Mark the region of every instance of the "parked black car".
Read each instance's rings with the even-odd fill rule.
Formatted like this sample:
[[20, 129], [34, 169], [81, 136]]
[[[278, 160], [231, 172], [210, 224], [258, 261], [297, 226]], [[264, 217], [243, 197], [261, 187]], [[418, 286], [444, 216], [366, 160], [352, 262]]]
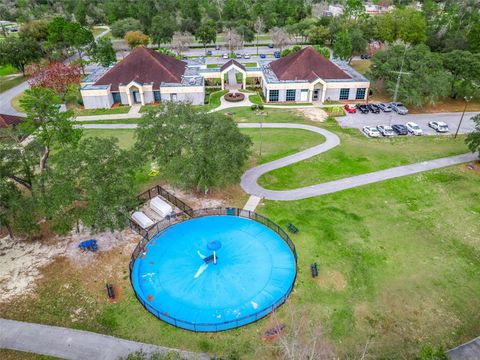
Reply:
[[408, 130], [406, 126], [401, 124], [396, 124], [392, 125], [392, 127], [393, 131], [394, 130], [396, 134], [401, 135], [408, 135]]
[[377, 105], [373, 104], [367, 104], [368, 108], [371, 113], [379, 114], [380, 113], [380, 109]]
[[369, 109], [367, 105], [363, 104], [356, 104], [355, 106], [357, 110], [361, 112], [362, 114], [366, 114], [369, 113]]

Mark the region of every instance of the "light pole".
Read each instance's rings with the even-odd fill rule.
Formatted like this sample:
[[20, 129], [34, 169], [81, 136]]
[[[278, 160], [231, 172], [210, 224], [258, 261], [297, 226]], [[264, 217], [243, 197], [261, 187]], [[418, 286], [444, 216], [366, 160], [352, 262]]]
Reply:
[[473, 96], [466, 96], [464, 97], [465, 101], [465, 105], [463, 110], [462, 115], [459, 122], [454, 138], [456, 139], [462, 123], [464, 116], [465, 113], [467, 108], [468, 103], [471, 101], [472, 97]]
[[261, 159], [262, 153], [262, 133], [263, 125], [262, 118], [260, 118], [260, 144], [259, 155]]

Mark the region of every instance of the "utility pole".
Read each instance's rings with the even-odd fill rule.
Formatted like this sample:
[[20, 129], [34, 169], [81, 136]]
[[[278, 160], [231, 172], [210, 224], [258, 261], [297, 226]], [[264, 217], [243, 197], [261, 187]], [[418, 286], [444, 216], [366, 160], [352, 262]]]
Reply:
[[454, 138], [456, 139], [460, 129], [464, 116], [465, 113], [467, 108], [468, 103], [472, 100], [472, 96], [466, 96], [464, 97], [465, 101], [465, 105], [463, 110], [462, 115], [459, 122]]
[[[397, 102], [398, 91], [400, 86], [401, 76], [403, 74], [408, 75], [412, 74], [408, 72], [403, 72], [404, 63], [405, 61], [406, 53], [408, 46], [409, 45], [405, 44], [404, 52], [401, 65], [400, 71], [393, 73], [398, 73], [398, 75], [397, 79], [394, 93], [393, 100], [394, 103]], [[389, 125], [391, 126], [393, 111], [390, 114]]]

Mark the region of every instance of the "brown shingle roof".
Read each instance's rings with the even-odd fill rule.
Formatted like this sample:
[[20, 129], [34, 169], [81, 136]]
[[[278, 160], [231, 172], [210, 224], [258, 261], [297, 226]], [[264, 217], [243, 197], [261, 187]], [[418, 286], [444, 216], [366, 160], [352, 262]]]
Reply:
[[118, 91], [119, 84], [126, 85], [134, 80], [141, 84], [153, 82], [154, 89], [159, 89], [161, 82], [174, 83], [180, 83], [186, 67], [186, 63], [174, 58], [144, 47], [138, 47], [131, 52], [128, 56], [117, 64], [100, 78], [96, 81], [95, 85], [107, 85], [111, 84], [111, 91]]
[[317, 52], [310, 46], [309, 46], [297, 52], [284, 57], [270, 63], [271, 68], [279, 80], [305, 80], [312, 81], [319, 77], [323, 79], [350, 79], [351, 77], [333, 63]]
[[232, 59], [228, 61], [220, 68], [220, 71], [224, 71], [227, 68], [232, 65], [235, 65], [241, 69], [245, 71], [245, 67], [240, 63], [233, 59]]
[[4, 114], [0, 114], [0, 128], [6, 128], [10, 126], [15, 126], [19, 124], [23, 121], [23, 118], [22, 117]]

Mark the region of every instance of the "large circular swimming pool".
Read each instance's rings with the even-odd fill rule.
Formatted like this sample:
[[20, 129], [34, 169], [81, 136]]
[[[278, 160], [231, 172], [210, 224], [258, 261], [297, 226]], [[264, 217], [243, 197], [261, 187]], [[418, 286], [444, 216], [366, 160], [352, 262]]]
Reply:
[[241, 326], [253, 322], [269, 313], [284, 302], [292, 289], [296, 274], [296, 262], [293, 252], [284, 240], [275, 232], [266, 226], [250, 219], [234, 216], [206, 216], [185, 221], [167, 228], [150, 240], [134, 262], [131, 277], [133, 286], [138, 298], [147, 309], [160, 319], [178, 327], [195, 331], [221, 331]]

